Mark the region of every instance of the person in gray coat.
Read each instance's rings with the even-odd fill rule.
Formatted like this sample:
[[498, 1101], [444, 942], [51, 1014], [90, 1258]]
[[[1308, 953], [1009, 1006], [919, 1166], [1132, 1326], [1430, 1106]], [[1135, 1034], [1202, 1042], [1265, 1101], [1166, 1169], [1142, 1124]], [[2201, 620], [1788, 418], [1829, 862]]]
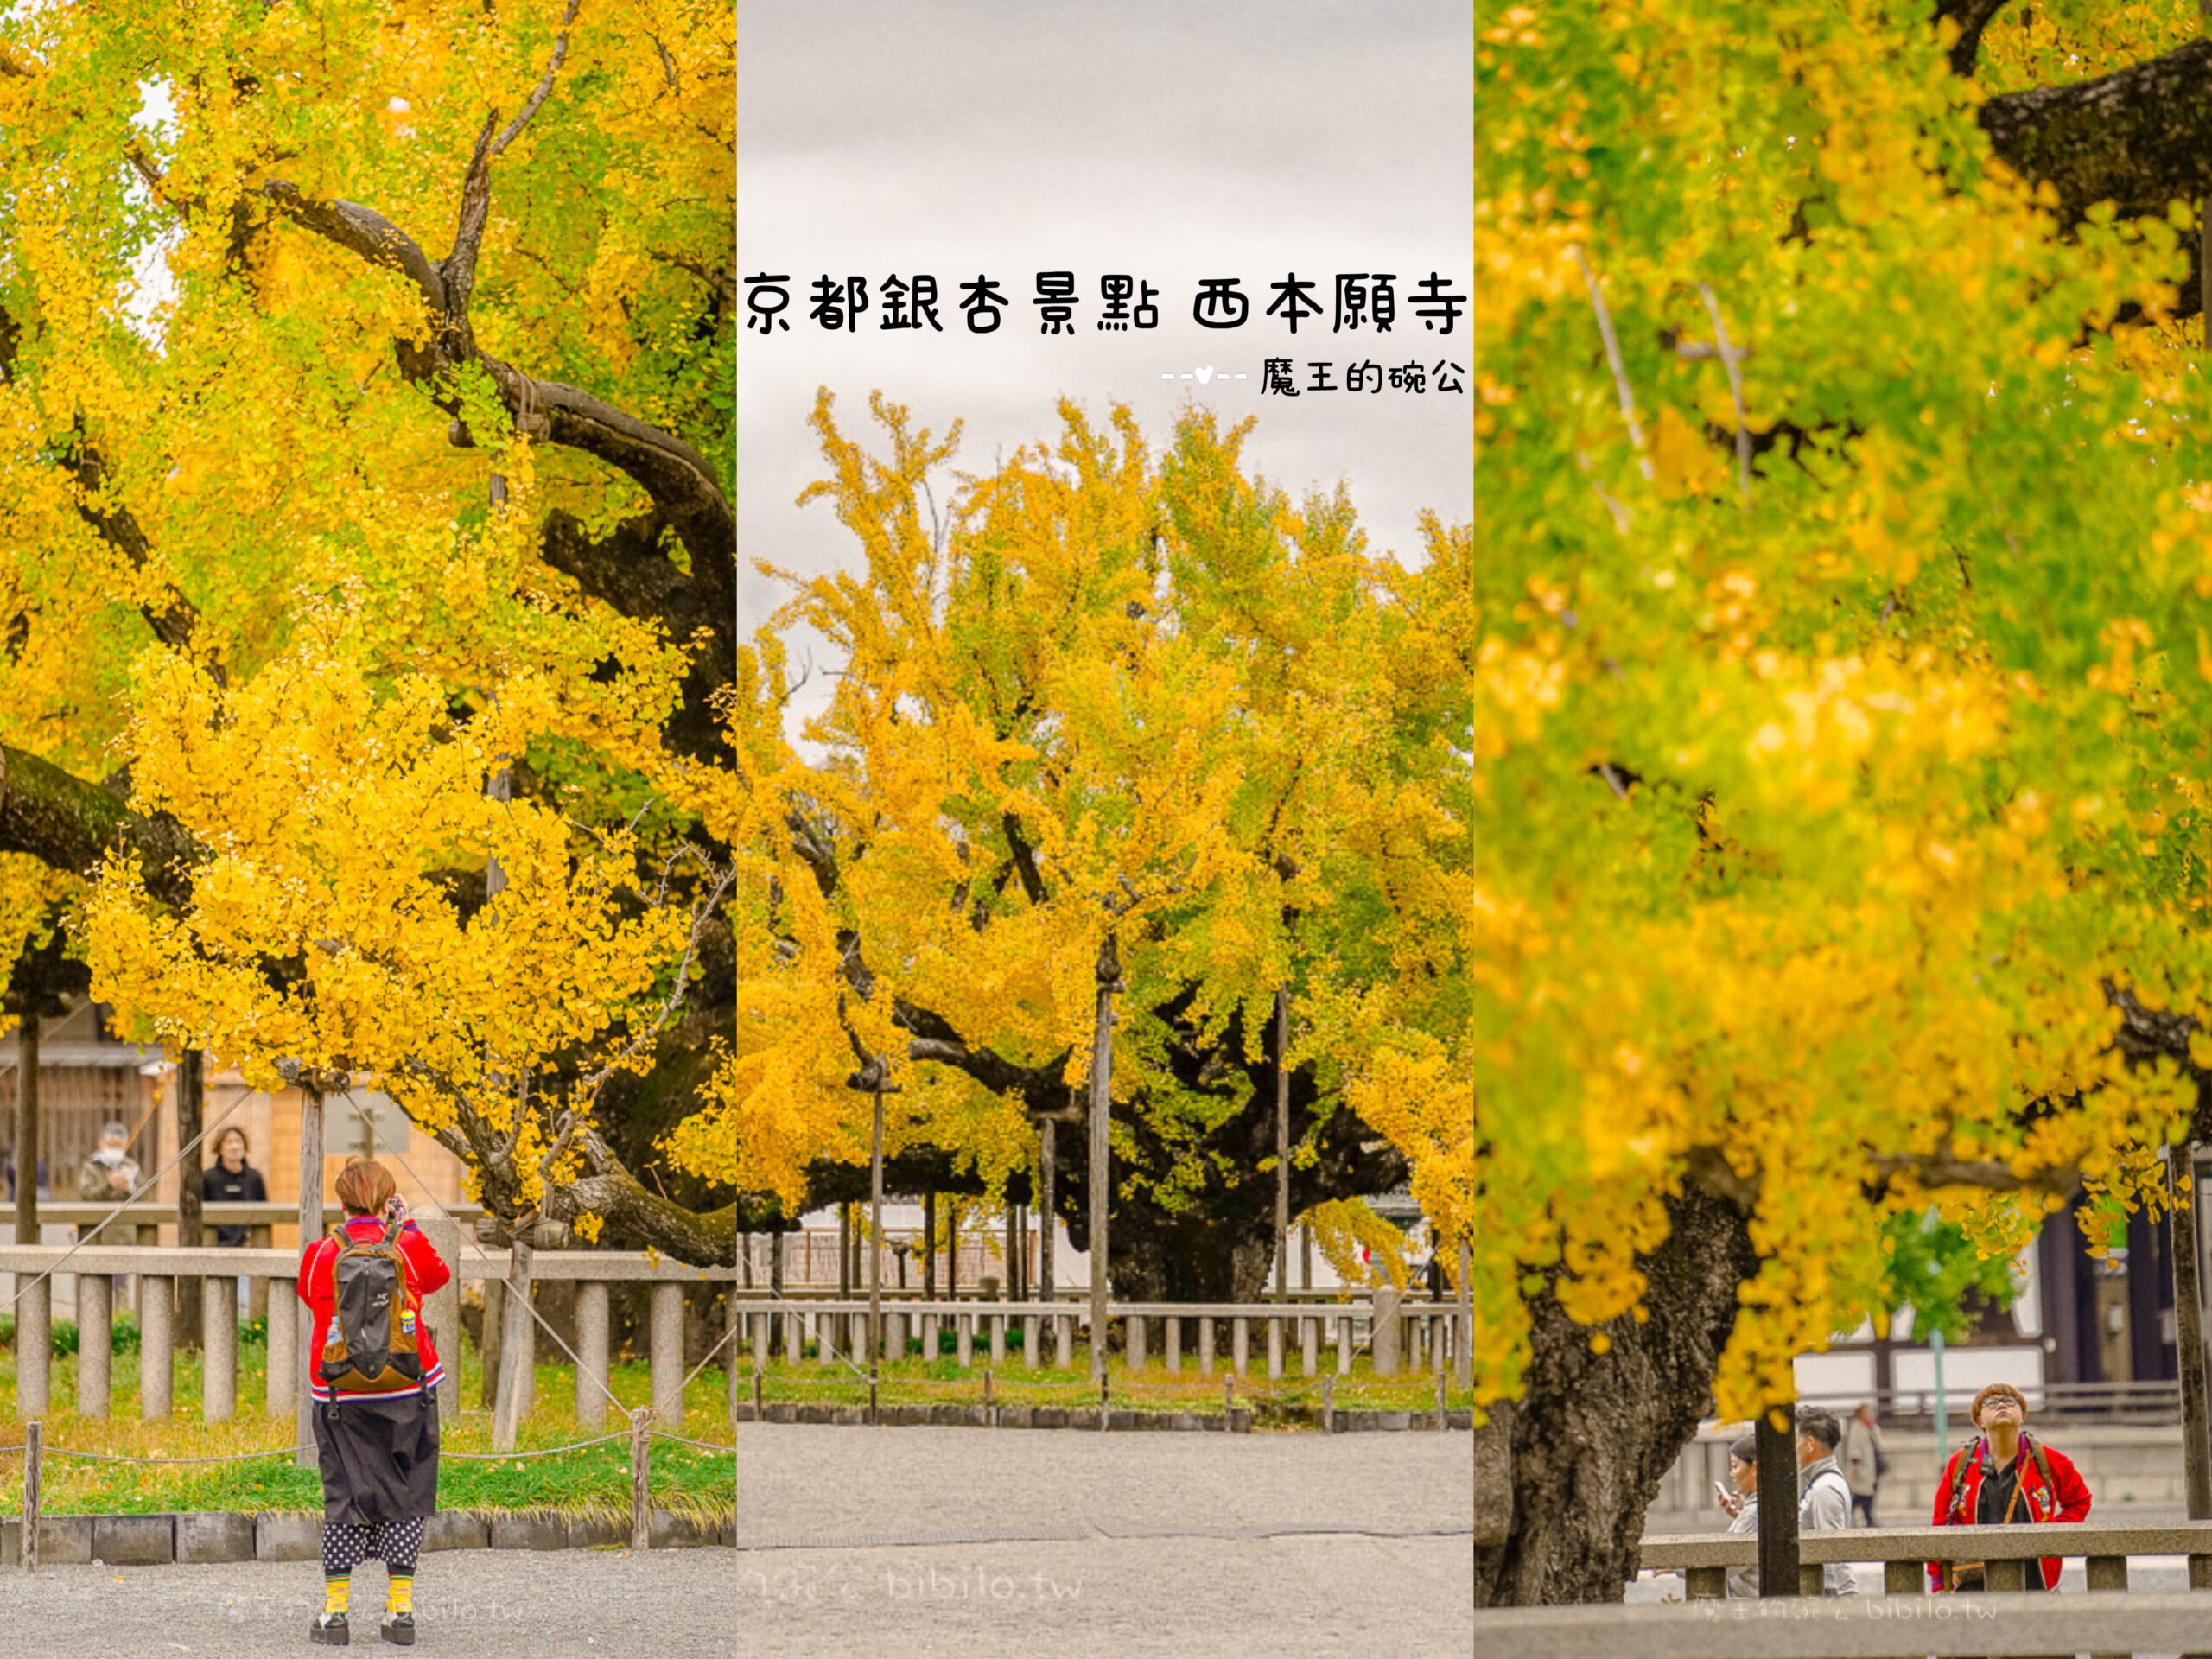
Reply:
[[[1821, 1530], [1845, 1530], [1852, 1527], [1852, 1491], [1838, 1464], [1836, 1454], [1842, 1430], [1834, 1414], [1816, 1408], [1802, 1408], [1797, 1414], [1797, 1454], [1800, 1470], [1799, 1535]], [[1827, 1596], [1858, 1594], [1854, 1571], [1847, 1563], [1832, 1562], [1823, 1567], [1823, 1594]]]
[[[1718, 1502], [1732, 1517], [1727, 1530], [1730, 1535], [1758, 1534], [1758, 1472], [1755, 1434], [1746, 1433], [1738, 1438], [1730, 1446], [1730, 1471], [1735, 1491], [1718, 1493]], [[1726, 1579], [1726, 1595], [1732, 1599], [1756, 1599], [1759, 1593], [1759, 1569], [1755, 1563], [1730, 1572]]]

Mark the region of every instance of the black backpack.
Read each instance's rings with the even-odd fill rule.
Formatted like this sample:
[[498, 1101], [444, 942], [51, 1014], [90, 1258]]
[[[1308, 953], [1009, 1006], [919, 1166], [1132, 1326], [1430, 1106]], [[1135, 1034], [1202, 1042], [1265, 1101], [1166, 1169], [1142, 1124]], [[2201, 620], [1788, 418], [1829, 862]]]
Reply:
[[331, 1230], [338, 1247], [331, 1265], [334, 1312], [319, 1366], [320, 1379], [336, 1394], [369, 1395], [402, 1391], [419, 1385], [423, 1375], [416, 1312], [408, 1306], [404, 1263], [397, 1243], [397, 1224], [388, 1224], [382, 1239], [363, 1241], [353, 1238], [342, 1224]]

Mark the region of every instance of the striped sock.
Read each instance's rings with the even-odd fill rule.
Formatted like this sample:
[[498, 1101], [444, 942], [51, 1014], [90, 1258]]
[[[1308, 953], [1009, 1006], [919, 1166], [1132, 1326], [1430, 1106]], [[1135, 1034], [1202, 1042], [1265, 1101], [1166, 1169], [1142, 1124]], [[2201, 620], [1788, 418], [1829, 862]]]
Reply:
[[334, 1614], [346, 1614], [348, 1610], [350, 1589], [350, 1574], [327, 1574], [325, 1612]]
[[394, 1614], [410, 1614], [412, 1610], [411, 1600], [412, 1575], [395, 1573], [389, 1577], [388, 1600], [388, 1612]]

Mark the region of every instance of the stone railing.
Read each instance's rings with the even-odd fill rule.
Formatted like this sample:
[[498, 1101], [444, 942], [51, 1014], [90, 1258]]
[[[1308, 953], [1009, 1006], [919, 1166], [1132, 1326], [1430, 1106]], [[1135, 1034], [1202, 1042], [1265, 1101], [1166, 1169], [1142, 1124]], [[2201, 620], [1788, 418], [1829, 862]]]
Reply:
[[[1402, 1301], [1385, 1292], [1377, 1301], [1231, 1304], [1110, 1303], [1109, 1325], [1119, 1325], [1122, 1356], [1131, 1368], [1146, 1366], [1156, 1354], [1169, 1375], [1180, 1374], [1187, 1356], [1199, 1376], [1211, 1376], [1224, 1357], [1230, 1374], [1242, 1379], [1251, 1370], [1255, 1338], [1270, 1381], [1284, 1376], [1287, 1356], [1294, 1350], [1302, 1376], [1320, 1376], [1323, 1347], [1333, 1345], [1333, 1370], [1348, 1373], [1354, 1354], [1367, 1348], [1377, 1376], [1451, 1366], [1461, 1346], [1453, 1304]], [[954, 1334], [956, 1364], [968, 1370], [982, 1357], [995, 1371], [1005, 1369], [1012, 1332], [1020, 1333], [1020, 1367], [1042, 1370], [1048, 1349], [1057, 1368], [1072, 1369], [1079, 1346], [1088, 1352], [1089, 1305], [1071, 1301], [934, 1301], [886, 1296], [882, 1302], [884, 1351], [903, 1356], [909, 1339], [918, 1338], [925, 1356], [939, 1352], [942, 1332]], [[866, 1300], [771, 1298], [740, 1290], [735, 1301], [745, 1349], [762, 1365], [779, 1355], [796, 1364], [810, 1342], [822, 1359], [866, 1362], [869, 1315]]]
[[[1756, 1599], [1723, 1599], [1726, 1573], [1756, 1563], [1757, 1540], [1749, 1535], [1646, 1535], [1640, 1554], [1644, 1568], [1683, 1572], [1690, 1586], [1688, 1604], [1505, 1608], [1477, 1612], [1473, 1653], [1513, 1659], [1599, 1659], [1630, 1653], [1641, 1659], [1906, 1659], [1917, 1656], [2173, 1655], [2212, 1646], [2212, 1521], [2155, 1525], [2068, 1524], [1851, 1529], [1802, 1535], [1799, 1595]], [[2190, 1592], [2126, 1594], [2130, 1557], [2186, 1556]], [[2023, 1592], [2028, 1561], [2046, 1556], [2086, 1560], [2088, 1596]], [[1825, 1599], [1820, 1593], [1821, 1568], [1828, 1562], [1882, 1563], [1886, 1593]], [[1988, 1593], [1927, 1595], [1927, 1561], [1986, 1560]]]
[[1669, 1606], [1608, 1605], [1505, 1609], [1476, 1612], [1472, 1654], [1480, 1659], [1963, 1659], [1968, 1656], [2171, 1655], [2188, 1652], [2208, 1641], [2206, 1598], [2194, 1594], [2056, 1596], [2040, 1593], [1997, 1593], [1906, 1599], [1879, 1597], [1692, 1603]]
[[[1804, 1533], [1799, 1537], [1800, 1593], [1819, 1596], [1824, 1564], [1881, 1562], [1885, 1592], [1891, 1597], [1927, 1592], [1927, 1563], [1984, 1560], [1992, 1592], [2024, 1591], [2026, 1562], [2046, 1557], [2084, 1560], [2091, 1591], [2126, 1590], [2130, 1556], [2185, 1555], [2192, 1590], [2212, 1589], [2212, 1521], [2153, 1524], [2056, 1523], [2031, 1526], [1972, 1526], [1854, 1529]], [[1727, 1572], [1757, 1564], [1757, 1540], [1751, 1534], [1646, 1535], [1639, 1561], [1648, 1570], [1682, 1572], [1692, 1600], [1722, 1599]], [[2206, 1633], [2212, 1636], [2212, 1604], [2206, 1605]]]
[[[123, 1207], [118, 1216], [116, 1205], [76, 1201], [41, 1201], [38, 1208], [41, 1230], [48, 1224], [71, 1226], [80, 1240], [98, 1224], [117, 1216], [105, 1230], [111, 1243], [128, 1244], [124, 1230], [129, 1230], [140, 1247], [160, 1247], [164, 1226], [173, 1230], [180, 1219], [179, 1206], [143, 1198]], [[297, 1227], [298, 1208], [291, 1203], [267, 1202], [209, 1202], [201, 1206], [205, 1244], [213, 1247], [213, 1228], [245, 1226], [250, 1248], [271, 1248], [275, 1226]], [[249, 1319], [266, 1316], [268, 1279], [251, 1276]], [[438, 1205], [441, 1213], [465, 1224], [472, 1224], [484, 1213], [478, 1205]], [[342, 1219], [346, 1212], [335, 1203], [324, 1206], [323, 1224], [326, 1230]], [[13, 1300], [13, 1275], [0, 1272], [0, 1304]], [[16, 1242], [12, 1216], [0, 1216], [0, 1230], [9, 1244]]]
[[[85, 1416], [105, 1417], [111, 1408], [111, 1278], [134, 1274], [139, 1328], [139, 1410], [149, 1421], [169, 1416], [174, 1404], [175, 1286], [180, 1279], [201, 1279], [202, 1416], [208, 1421], [229, 1421], [237, 1413], [240, 1350], [236, 1281], [241, 1274], [263, 1285], [267, 1322], [264, 1379], [291, 1379], [265, 1390], [267, 1416], [290, 1417], [309, 1361], [308, 1311], [296, 1293], [300, 1255], [293, 1250], [250, 1248], [0, 1246], [0, 1273], [15, 1275], [16, 1409], [20, 1419], [41, 1416], [50, 1408], [53, 1284], [65, 1275], [73, 1277], [79, 1332], [76, 1357], [77, 1409]], [[651, 1287], [650, 1357], [654, 1408], [664, 1422], [679, 1421], [684, 1366], [683, 1290], [690, 1284], [728, 1281], [733, 1268], [707, 1269], [628, 1251], [537, 1251], [530, 1264], [535, 1282], [574, 1281], [576, 1286], [575, 1415], [586, 1428], [601, 1427], [607, 1408], [609, 1286], [644, 1283]], [[507, 1251], [463, 1248], [457, 1222], [441, 1217], [423, 1220], [423, 1230], [454, 1272], [448, 1285], [427, 1298], [423, 1314], [448, 1365], [441, 1408], [457, 1408], [461, 1287], [482, 1282], [493, 1325], [511, 1263]], [[529, 1321], [531, 1345], [524, 1362], [566, 1357]], [[728, 1403], [735, 1412], [737, 1367], [731, 1365]]]
[[[73, 1224], [81, 1230], [116, 1214], [116, 1225], [137, 1224], [142, 1243], [156, 1243], [143, 1230], [180, 1221], [180, 1206], [143, 1198], [123, 1206], [97, 1202], [41, 1200], [38, 1207], [39, 1221]], [[276, 1201], [246, 1202], [207, 1201], [200, 1208], [205, 1225], [247, 1225], [257, 1233], [275, 1224], [297, 1223], [298, 1207], [294, 1203]], [[480, 1206], [471, 1204], [437, 1205], [436, 1211], [463, 1222], [473, 1221], [483, 1213]], [[346, 1213], [336, 1203], [325, 1204], [324, 1226], [334, 1225]], [[12, 1224], [12, 1212], [0, 1216], [0, 1222]]]

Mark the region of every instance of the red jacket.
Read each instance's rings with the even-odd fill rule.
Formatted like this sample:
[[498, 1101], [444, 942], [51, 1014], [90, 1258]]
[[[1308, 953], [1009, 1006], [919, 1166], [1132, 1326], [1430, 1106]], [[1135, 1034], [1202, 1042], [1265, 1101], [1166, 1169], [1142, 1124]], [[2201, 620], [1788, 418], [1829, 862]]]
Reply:
[[[419, 1324], [422, 1299], [448, 1283], [451, 1271], [411, 1218], [404, 1224], [397, 1241], [405, 1268], [406, 1307], [416, 1314], [418, 1350], [423, 1371], [422, 1382], [378, 1397], [404, 1397], [436, 1388], [443, 1373], [428, 1328]], [[334, 1313], [332, 1272], [339, 1245], [327, 1235], [303, 1252], [297, 1287], [298, 1295], [314, 1312], [313, 1344], [308, 1352], [313, 1398], [327, 1401], [333, 1390], [321, 1380], [317, 1366]], [[382, 1220], [372, 1217], [352, 1217], [345, 1223], [350, 1236], [362, 1240], [381, 1239], [385, 1227]]]
[[[2015, 1459], [2020, 1484], [2020, 1502], [2036, 1523], [2079, 1522], [2088, 1517], [2093, 1499], [2072, 1462], [2061, 1453], [2032, 1440], [2024, 1430]], [[1936, 1491], [1932, 1525], [1975, 1524], [1984, 1473], [1985, 1439], [1980, 1438], [1954, 1453], [1946, 1465]], [[2044, 1589], [2056, 1588], [2063, 1563], [2060, 1557], [2044, 1557], [2037, 1563]], [[2030, 1446], [2037, 1445], [2049, 1465], [2050, 1479], [2046, 1483]], [[1941, 1564], [1927, 1563], [1932, 1587], [1941, 1587]], [[1961, 1459], [1967, 1459], [1963, 1483], [1959, 1484], [1955, 1503], [1953, 1496]]]

